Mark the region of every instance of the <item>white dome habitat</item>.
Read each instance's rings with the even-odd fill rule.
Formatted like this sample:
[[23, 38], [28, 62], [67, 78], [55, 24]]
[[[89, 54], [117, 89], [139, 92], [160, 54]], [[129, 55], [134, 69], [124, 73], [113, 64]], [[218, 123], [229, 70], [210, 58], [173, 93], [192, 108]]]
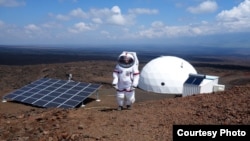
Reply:
[[197, 74], [197, 72], [193, 66], [188, 62], [180, 58], [173, 56], [162, 56], [157, 58], [156, 58], [147, 63], [142, 69], [140, 76], [138, 87], [146, 91], [164, 94], [181, 94], [183, 89], [183, 85], [186, 80], [189, 76], [190, 73], [195, 74]]

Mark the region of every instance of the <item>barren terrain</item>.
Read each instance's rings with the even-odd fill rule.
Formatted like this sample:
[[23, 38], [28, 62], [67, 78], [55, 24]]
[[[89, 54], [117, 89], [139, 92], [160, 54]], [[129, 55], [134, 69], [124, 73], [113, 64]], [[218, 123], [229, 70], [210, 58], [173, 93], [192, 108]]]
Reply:
[[[114, 61], [83, 61], [76, 62], [29, 65], [0, 65], [0, 96], [3, 96], [12, 91], [43, 77], [63, 79], [67, 79], [66, 75], [70, 73], [73, 74], [73, 80], [77, 81], [103, 84], [99, 91], [100, 102], [95, 101], [96, 98], [94, 94], [84, 102], [86, 107], [80, 107], [73, 109], [48, 109], [40, 108], [15, 102], [10, 102], [0, 103], [0, 140], [5, 140], [32, 141], [36, 140], [40, 141], [89, 140], [140, 141], [172, 141], [172, 127], [176, 124], [207, 124], [226, 125], [230, 124], [250, 125], [250, 75], [249, 62], [241, 64], [228, 61], [224, 64], [192, 62], [199, 73], [220, 76], [219, 83], [226, 86], [225, 91], [208, 94], [198, 94], [186, 97], [151, 93], [136, 88], [136, 101], [131, 110], [116, 111], [117, 106], [115, 99], [115, 90], [111, 88], [112, 77], [112, 73], [115, 63]], [[144, 64], [139, 65], [142, 68]]]

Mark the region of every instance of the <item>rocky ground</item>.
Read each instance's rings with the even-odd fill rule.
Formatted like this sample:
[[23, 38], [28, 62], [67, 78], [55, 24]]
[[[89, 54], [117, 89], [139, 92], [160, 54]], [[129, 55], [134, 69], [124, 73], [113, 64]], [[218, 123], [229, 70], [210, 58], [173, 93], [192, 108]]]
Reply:
[[249, 66], [241, 67], [239, 64], [235, 65], [208, 65], [193, 63], [199, 73], [205, 74], [216, 75], [220, 77], [220, 84], [224, 84], [226, 87], [225, 91], [208, 94], [197, 94], [192, 96], [184, 97], [170, 95], [154, 94], [136, 88], [136, 101], [131, 110], [116, 111], [117, 106], [115, 100], [115, 90], [109, 85], [112, 81], [112, 73], [115, 63], [111, 61], [89, 61], [87, 62], [77, 62], [50, 64], [28, 65], [0, 65], [0, 97], [31, 82], [44, 77], [67, 79], [66, 75], [70, 73], [73, 74], [73, 79], [77, 81], [95, 83], [99, 83], [103, 86], [98, 90], [99, 94], [100, 102], [95, 101], [96, 97], [93, 95], [85, 101], [85, 107], [81, 107], [72, 109], [47, 109], [30, 106], [21, 103], [11, 102], [0, 103], [0, 140], [5, 140], [32, 141], [36, 140], [40, 141], [87, 140], [115, 140], [126, 141], [130, 140], [143, 141], [172, 141], [172, 131], [173, 125], [180, 124], [194, 124], [239, 125], [250, 125], [250, 71]]

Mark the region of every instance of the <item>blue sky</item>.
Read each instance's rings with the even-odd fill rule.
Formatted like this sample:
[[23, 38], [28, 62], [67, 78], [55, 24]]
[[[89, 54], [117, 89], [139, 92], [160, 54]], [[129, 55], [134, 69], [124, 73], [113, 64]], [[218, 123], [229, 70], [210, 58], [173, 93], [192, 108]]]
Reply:
[[59, 44], [74, 45], [89, 44], [93, 45], [106, 44], [144, 44], [177, 45], [197, 45], [212, 46], [235, 47], [250, 47], [250, 0], [156, 0], [38, 0], [0, 0], [0, 44], [16, 45], [27, 44]]

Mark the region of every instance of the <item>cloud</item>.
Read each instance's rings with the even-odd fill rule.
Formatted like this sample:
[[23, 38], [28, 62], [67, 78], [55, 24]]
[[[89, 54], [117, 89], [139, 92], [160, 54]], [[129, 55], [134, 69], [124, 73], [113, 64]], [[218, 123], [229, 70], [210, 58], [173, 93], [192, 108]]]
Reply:
[[207, 13], [211, 13], [216, 11], [218, 7], [216, 2], [214, 1], [209, 0], [205, 1], [201, 3], [197, 6], [193, 7], [188, 7], [187, 10], [188, 11], [191, 13], [196, 14]]
[[0, 6], [7, 7], [15, 7], [24, 6], [25, 4], [25, 2], [21, 0], [0, 0]]
[[245, 0], [244, 2], [240, 3], [237, 7], [233, 7], [233, 9], [229, 10], [224, 10], [217, 15], [218, 20], [227, 21], [234, 21], [238, 19], [239, 20], [249, 19], [250, 15], [250, 0]]
[[118, 14], [115, 14], [111, 16], [108, 20], [109, 23], [117, 25], [125, 25], [126, 24], [126, 20], [125, 19], [122, 15]]
[[56, 28], [60, 28], [64, 26], [60, 24], [55, 22], [48, 22], [41, 25], [41, 26], [45, 28], [55, 29]]
[[[52, 20], [42, 24], [29, 24], [25, 27], [6, 23], [0, 20], [0, 29], [3, 34], [1, 39], [3, 42], [4, 35], [12, 35], [10, 37], [22, 39], [26, 36], [35, 39], [45, 39], [49, 38], [53, 39], [56, 37], [63, 40], [70, 39], [78, 40], [79, 42], [83, 42], [79, 35], [82, 34], [88, 39], [92, 37], [101, 39], [105, 42], [107, 38], [111, 41], [117, 41], [139, 39], [162, 39], [164, 40], [169, 38], [190, 37], [194, 36], [213, 35], [227, 32], [240, 31], [250, 31], [250, 0], [246, 0], [229, 10], [224, 10], [219, 13], [216, 18], [217, 20], [212, 23], [205, 21], [201, 21], [194, 24], [172, 26], [174, 25], [167, 25], [165, 19], [161, 21], [152, 21], [150, 26], [146, 23], [135, 22], [137, 17], [143, 14], [148, 15], [159, 14], [159, 11], [155, 9], [139, 8], [128, 9], [127, 13], [124, 13], [120, 7], [116, 5], [110, 8], [92, 9], [85, 11], [80, 8], [72, 9], [63, 14], [49, 14], [53, 18]], [[190, 12], [195, 13], [202, 13], [215, 11], [217, 8], [216, 2], [209, 0], [201, 3], [195, 7], [189, 7]], [[60, 21], [54, 20], [55, 19], [61, 20]], [[73, 40], [69, 40], [70, 43]]]
[[72, 10], [69, 15], [75, 17], [83, 18], [87, 18], [88, 16], [81, 8], [77, 8], [77, 9]]
[[119, 7], [120, 6], [114, 6], [111, 8], [111, 12], [112, 12], [110, 16], [107, 21], [112, 24], [121, 25], [126, 25], [126, 20], [122, 14], [121, 15], [121, 11]]
[[113, 6], [112, 8], [94, 9], [90, 9], [89, 11], [85, 12], [80, 8], [74, 9], [67, 14], [63, 15], [64, 14], [59, 14], [55, 16], [52, 14], [50, 14], [50, 16], [62, 21], [69, 21], [70, 19], [77, 18], [84, 19], [84, 20], [98, 24], [106, 24], [117, 25], [122, 26], [132, 24], [132, 16], [128, 15], [123, 15], [119, 6]]
[[111, 10], [107, 8], [97, 9], [91, 8], [93, 9], [89, 9], [91, 10], [87, 13], [92, 17], [95, 17], [96, 19], [96, 17], [100, 18], [104, 18], [111, 14]]
[[101, 18], [93, 18], [92, 21], [97, 24], [102, 24], [103, 22]]
[[165, 26], [163, 22], [159, 21], [156, 21], [152, 23], [151, 26], [157, 28], [161, 28]]
[[[147, 38], [154, 39], [159, 38], [174, 37], [186, 35], [185, 31], [186, 32], [187, 31], [184, 27], [178, 26], [167, 26], [165, 25], [161, 22], [157, 21], [152, 23], [150, 28], [145, 29], [138, 32], [138, 37], [145, 38], [145, 37]], [[157, 25], [160, 24], [160, 27], [155, 25]]]
[[[24, 28], [24, 30], [23, 34], [20, 34], [20, 31], [18, 35], [13, 35], [14, 36], [20, 36], [18, 37], [23, 36], [20, 38], [28, 37], [26, 38], [35, 39], [43, 38], [43, 39], [47, 37], [47, 35], [42, 28], [34, 24], [29, 24], [30, 25], [26, 25]], [[16, 30], [18, 30], [17, 28]], [[13, 34], [13, 32], [11, 33]]]
[[204, 21], [203, 21], [194, 25], [173, 26], [169, 26], [160, 21], [154, 21], [153, 23], [152, 21], [151, 27], [141, 29], [138, 33], [138, 37], [145, 38], [155, 39], [158, 38], [168, 38], [189, 37], [201, 35], [209, 35], [214, 34], [219, 32], [220, 28], [219, 28], [216, 26], [210, 26], [212, 25], [208, 23]]
[[[165, 22], [159, 21], [153, 21], [150, 27], [144, 27], [140, 29], [141, 30], [137, 32], [137, 37], [140, 38], [148, 38], [152, 39], [163, 38], [187, 37], [197, 36], [212, 35], [227, 33], [240, 32], [250, 32], [250, 0], [246, 0], [242, 2], [237, 6], [233, 7], [232, 9], [226, 10], [221, 11], [216, 17], [217, 21], [212, 22], [202, 21], [199, 23], [192, 24], [180, 26], [169, 26], [164, 23]], [[202, 12], [201, 8], [199, 11]], [[201, 6], [199, 7], [203, 7], [205, 6]]]
[[153, 14], [157, 14], [160, 12], [156, 9], [152, 9], [142, 8], [133, 8], [135, 9], [130, 9], [129, 8], [128, 13], [133, 14], [148, 14], [149, 15]]
[[121, 15], [121, 11], [119, 7], [120, 6], [113, 6], [111, 9], [111, 11], [115, 14]]
[[30, 24], [24, 27], [26, 30], [26, 31], [30, 31], [33, 32], [41, 30], [40, 29], [40, 28], [34, 24]]
[[91, 26], [86, 24], [83, 22], [78, 22], [80, 23], [76, 23], [73, 27], [68, 30], [69, 32], [74, 33], [78, 33], [90, 30], [92, 30]]
[[230, 29], [231, 30], [236, 31], [234, 30], [250, 31], [250, 0], [245, 0], [245, 1], [241, 3], [237, 6], [232, 8], [233, 9], [228, 10], [224, 10], [217, 15], [217, 17], [216, 17], [219, 23], [219, 25]]
[[56, 19], [64, 21], [66, 21], [70, 19], [69, 17], [61, 14], [57, 14], [59, 15], [56, 15]]

